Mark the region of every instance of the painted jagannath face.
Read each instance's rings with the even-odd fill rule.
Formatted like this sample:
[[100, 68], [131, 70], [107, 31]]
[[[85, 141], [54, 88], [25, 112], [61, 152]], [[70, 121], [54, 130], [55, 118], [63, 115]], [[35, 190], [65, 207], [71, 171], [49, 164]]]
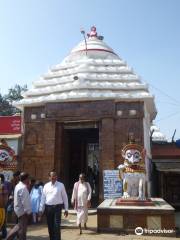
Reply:
[[140, 162], [142, 158], [141, 155], [140, 151], [139, 151], [136, 149], [128, 149], [125, 153], [125, 160], [130, 164], [136, 164]]
[[9, 152], [4, 149], [0, 149], [0, 162], [7, 161], [7, 160], [10, 161], [12, 160], [12, 157], [9, 153]]

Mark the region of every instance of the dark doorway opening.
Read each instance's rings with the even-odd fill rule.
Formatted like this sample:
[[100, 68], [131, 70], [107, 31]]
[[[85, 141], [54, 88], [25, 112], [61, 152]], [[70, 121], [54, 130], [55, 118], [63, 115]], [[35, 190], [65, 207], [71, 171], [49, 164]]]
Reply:
[[92, 188], [92, 203], [93, 207], [98, 206], [99, 178], [99, 138], [99, 128], [94, 128], [68, 129], [64, 128], [64, 138], [65, 136], [64, 143], [65, 141], [64, 150], [64, 160], [65, 182], [68, 194], [70, 199], [71, 197], [73, 186], [76, 181], [78, 181], [80, 173], [86, 173], [86, 179], [90, 184]]
[[163, 198], [170, 204], [177, 209], [180, 209], [180, 186], [179, 184], [180, 174], [173, 172], [164, 172], [163, 175], [163, 182], [161, 184], [164, 186], [160, 186], [163, 188]]

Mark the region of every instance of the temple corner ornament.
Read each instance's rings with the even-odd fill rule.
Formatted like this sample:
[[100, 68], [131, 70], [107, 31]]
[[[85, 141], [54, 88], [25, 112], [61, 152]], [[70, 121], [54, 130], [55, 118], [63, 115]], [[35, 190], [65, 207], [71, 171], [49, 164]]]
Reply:
[[123, 182], [123, 194], [122, 198], [125, 199], [132, 198], [136, 198], [140, 200], [146, 200], [146, 188], [145, 190], [146, 183], [146, 179], [145, 158], [146, 152], [145, 150], [141, 145], [134, 143], [130, 143], [126, 145], [125, 145], [122, 150], [122, 156], [124, 159], [124, 163], [119, 165], [118, 167], [119, 171], [119, 176], [120, 178]]

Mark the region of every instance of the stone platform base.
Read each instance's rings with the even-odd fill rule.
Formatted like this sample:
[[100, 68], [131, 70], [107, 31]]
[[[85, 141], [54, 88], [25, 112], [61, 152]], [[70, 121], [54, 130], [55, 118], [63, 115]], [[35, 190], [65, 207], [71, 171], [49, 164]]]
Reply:
[[100, 204], [97, 209], [97, 216], [98, 232], [128, 233], [140, 235], [146, 234], [150, 236], [155, 236], [153, 235], [162, 236], [170, 236], [174, 237], [176, 235], [175, 228], [175, 217], [174, 208], [162, 199], [160, 198], [151, 198], [150, 200], [153, 204], [150, 206], [139, 205], [139, 203], [133, 206], [131, 205], [120, 204], [120, 200], [116, 206], [117, 199], [107, 199]]
[[139, 200], [136, 198], [132, 198], [128, 199], [118, 198], [115, 203], [115, 205], [122, 206], [122, 205], [129, 206], [155, 206], [155, 204], [151, 199], [143, 200]]

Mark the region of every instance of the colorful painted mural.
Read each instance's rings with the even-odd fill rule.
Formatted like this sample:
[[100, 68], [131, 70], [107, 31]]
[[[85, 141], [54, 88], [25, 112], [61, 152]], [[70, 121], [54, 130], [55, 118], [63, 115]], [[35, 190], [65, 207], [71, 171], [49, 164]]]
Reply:
[[17, 165], [17, 161], [16, 157], [15, 152], [11, 147], [9, 147], [5, 139], [1, 139], [0, 146], [0, 173], [1, 171], [4, 175], [6, 180], [10, 181], [13, 175], [13, 171], [16, 170]]

